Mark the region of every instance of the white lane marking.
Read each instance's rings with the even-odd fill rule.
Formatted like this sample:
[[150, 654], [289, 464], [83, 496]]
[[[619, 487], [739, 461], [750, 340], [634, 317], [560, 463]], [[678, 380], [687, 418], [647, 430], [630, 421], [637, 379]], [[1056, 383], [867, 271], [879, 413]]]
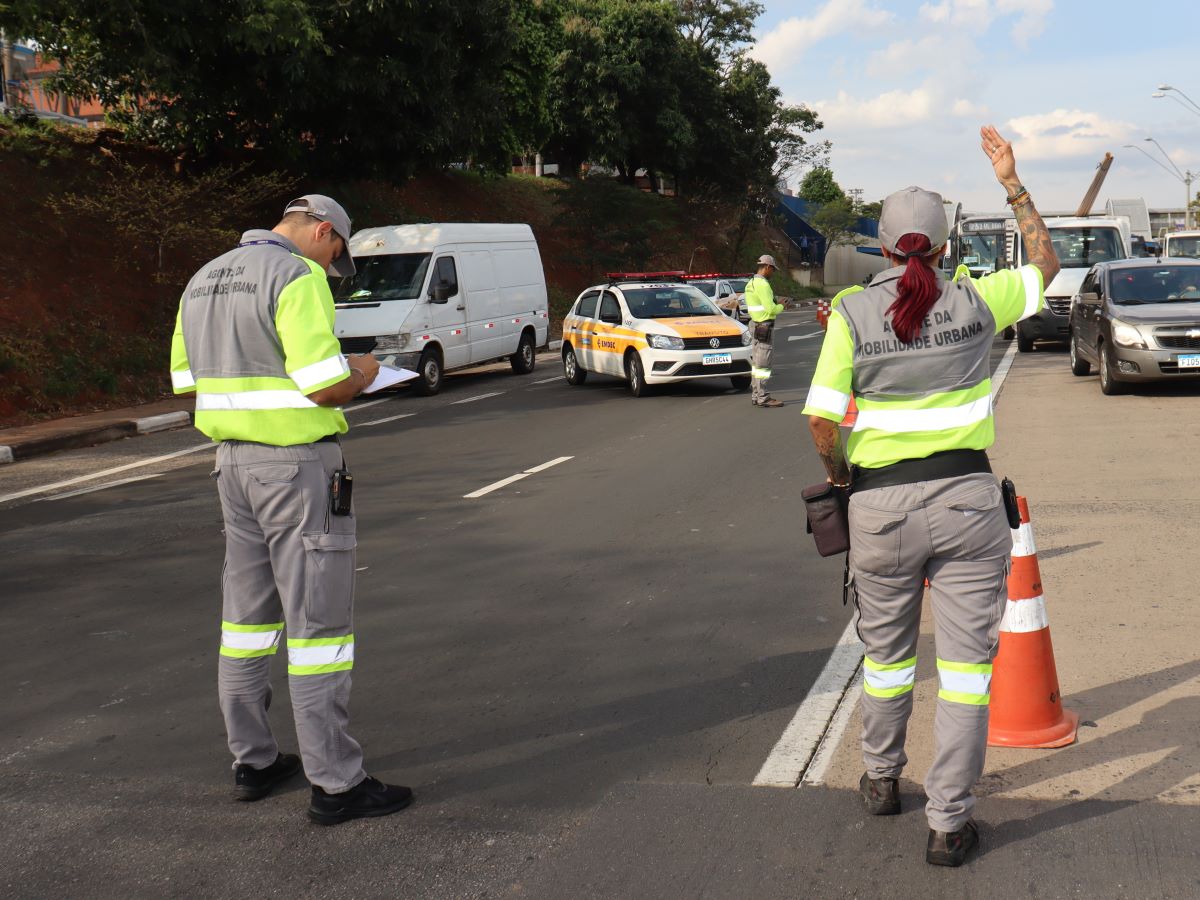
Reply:
[[797, 341], [809, 339], [821, 335], [825, 334], [824, 330], [803, 335], [789, 336], [787, 341]]
[[565, 456], [556, 458], [547, 462], [528, 469], [523, 472], [495, 482], [469, 494], [464, 495], [463, 499], [476, 499], [531, 475], [539, 473], [574, 458], [573, 456]]
[[163, 473], [154, 473], [146, 475], [136, 476], [98, 485], [78, 489], [47, 497], [39, 498], [33, 502], [46, 502], [69, 498], [100, 491], [114, 487], [161, 477]]
[[554, 459], [529, 469], [525, 470], [525, 474], [535, 474], [575, 458], [571, 456], [562, 456]]
[[470, 397], [457, 401], [455, 401], [447, 405], [456, 405], [468, 403], [500, 395], [506, 392], [502, 391], [498, 391]]
[[343, 411], [347, 413], [362, 410], [383, 403], [389, 402], [394, 398], [388, 397], [368, 401], [351, 406], [343, 407]]
[[528, 477], [528, 473], [519, 473], [496, 482], [471, 493], [464, 495], [463, 499], [476, 499], [515, 482]]
[[1018, 348], [1015, 339], [997, 367], [995, 375], [992, 378], [992, 401], [994, 407], [1000, 391], [1012, 365]]
[[753, 785], [794, 788], [798, 786], [824, 735], [863, 658], [863, 644], [858, 640], [853, 616], [848, 623], [820, 674], [753, 781]]
[[[848, 687], [807, 769], [803, 775], [801, 783], [807, 785], [819, 785], [824, 783], [825, 776], [852, 718], [862, 686], [862, 671], [860, 666]], [[847, 697], [851, 698], [851, 702], [846, 702]]]
[[555, 377], [533, 382], [532, 385], [539, 385], [561, 380], [563, 379], [563, 376], [555, 376]]
[[[817, 681], [791, 721], [754, 781], [754, 785], [795, 786], [802, 784], [821, 784], [860, 697], [861, 677], [856, 677], [861, 667], [862, 646], [857, 640], [852, 619]], [[840, 694], [833, 709], [827, 712], [827, 697], [815, 698], [821, 681], [829, 674], [847, 637], [852, 635], [859, 648], [851, 675], [853, 679]], [[1013, 363], [1017, 349], [1015, 340], [1002, 359], [992, 379], [993, 406]], [[795, 766], [804, 755], [804, 749], [815, 731], [817, 738], [806, 761], [792, 772], [788, 766]], [[789, 741], [789, 732], [794, 732], [791, 739], [798, 742], [794, 748]], [[811, 699], [812, 707], [807, 713], [809, 720], [803, 720]], [[795, 781], [789, 784], [789, 775], [795, 775]], [[844, 668], [848, 663], [843, 659], [840, 664]], [[777, 766], [772, 770], [773, 759]]]
[[367, 427], [386, 423], [414, 416], [417, 415], [414, 413], [405, 413], [366, 422], [357, 423], [355, 427]]
[[69, 486], [165, 461], [204, 450], [215, 449], [216, 443], [208, 442], [185, 449], [89, 474], [0, 496], [0, 504]]

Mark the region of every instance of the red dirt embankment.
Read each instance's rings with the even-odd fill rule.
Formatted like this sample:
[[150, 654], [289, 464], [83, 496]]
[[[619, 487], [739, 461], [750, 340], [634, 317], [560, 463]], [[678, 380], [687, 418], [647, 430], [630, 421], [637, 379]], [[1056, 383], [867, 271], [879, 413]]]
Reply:
[[[0, 426], [135, 403], [169, 394], [167, 367], [170, 334], [181, 289], [196, 268], [231, 245], [242, 229], [270, 226], [289, 197], [312, 191], [337, 196], [352, 214], [356, 227], [430, 221], [529, 222], [539, 240], [555, 321], [580, 289], [611, 268], [715, 268], [728, 254], [720, 211], [636, 191], [601, 179], [568, 182], [519, 176], [503, 178], [444, 172], [396, 184], [366, 180], [333, 182], [262, 172], [279, 188], [233, 217], [226, 208], [255, 164], [215, 191], [187, 200], [204, 172], [179, 173], [172, 159], [153, 151], [125, 144], [112, 132], [95, 132], [0, 123], [0, 196], [5, 197], [6, 251], [0, 255]], [[159, 239], [183, 197], [183, 208], [199, 211], [161, 248]], [[104, 199], [99, 209], [79, 198]]]

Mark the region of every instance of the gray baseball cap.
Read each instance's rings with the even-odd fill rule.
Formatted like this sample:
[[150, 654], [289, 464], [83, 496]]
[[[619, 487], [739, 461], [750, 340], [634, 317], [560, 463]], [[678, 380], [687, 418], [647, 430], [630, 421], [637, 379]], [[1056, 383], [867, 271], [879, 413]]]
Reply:
[[766, 265], [777, 269], [778, 267], [773, 256], [767, 254], [763, 254], [758, 259], [756, 264], [760, 267]]
[[332, 223], [333, 231], [345, 242], [345, 249], [339, 259], [333, 262], [331, 268], [334, 274], [345, 277], [352, 276], [356, 271], [349, 247], [349, 242], [352, 231], [350, 218], [342, 206], [326, 195], [309, 194], [290, 201], [284, 211], [284, 215], [296, 212], [305, 213], [320, 221]]
[[897, 241], [906, 234], [914, 233], [924, 235], [930, 240], [931, 250], [936, 250], [946, 243], [949, 236], [949, 229], [942, 196], [938, 193], [911, 186], [889, 195], [883, 202], [879, 223], [879, 238], [884, 248], [890, 252], [894, 251]]

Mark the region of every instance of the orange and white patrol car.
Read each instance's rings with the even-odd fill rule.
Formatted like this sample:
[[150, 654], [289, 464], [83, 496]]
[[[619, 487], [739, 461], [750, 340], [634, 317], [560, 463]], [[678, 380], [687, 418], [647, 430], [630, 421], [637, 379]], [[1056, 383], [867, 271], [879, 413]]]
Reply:
[[726, 315], [699, 290], [685, 283], [682, 272], [610, 273], [606, 283], [583, 290], [564, 319], [562, 354], [565, 378], [570, 385], [581, 385], [590, 372], [625, 377], [632, 395], [641, 397], [654, 385], [697, 379], [729, 378], [735, 390], [748, 390], [751, 384], [750, 348], [751, 336], [746, 326]]

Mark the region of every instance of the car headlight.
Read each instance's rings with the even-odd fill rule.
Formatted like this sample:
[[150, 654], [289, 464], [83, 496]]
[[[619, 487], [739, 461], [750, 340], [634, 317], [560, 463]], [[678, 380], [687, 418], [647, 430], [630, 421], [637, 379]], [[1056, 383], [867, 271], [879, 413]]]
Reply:
[[392, 353], [400, 351], [407, 345], [410, 336], [407, 332], [396, 335], [381, 335], [377, 337], [374, 352], [379, 353]]
[[683, 339], [678, 337], [659, 334], [648, 334], [647, 339], [649, 346], [655, 349], [672, 350], [683, 350], [685, 346]]
[[1111, 322], [1111, 332], [1114, 343], [1120, 346], [1135, 349], [1146, 349], [1147, 346], [1137, 327], [1113, 318]]
[[741, 342], [743, 346], [749, 346], [752, 342], [752, 334], [748, 329], [742, 333], [741, 338]]

